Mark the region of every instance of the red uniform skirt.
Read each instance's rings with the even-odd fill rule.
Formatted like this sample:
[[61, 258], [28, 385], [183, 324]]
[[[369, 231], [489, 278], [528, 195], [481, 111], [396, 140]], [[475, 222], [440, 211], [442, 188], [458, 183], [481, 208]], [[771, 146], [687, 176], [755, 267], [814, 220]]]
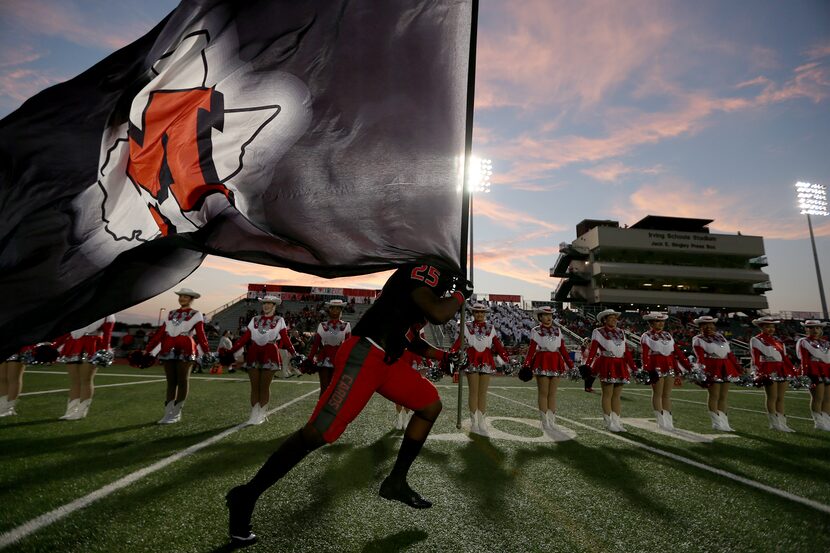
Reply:
[[741, 376], [739, 370], [732, 364], [728, 358], [719, 359], [717, 358], [703, 358], [704, 371], [707, 376], [707, 383], [711, 384], [713, 383], [738, 382]]
[[84, 336], [77, 339], [69, 338], [64, 342], [58, 362], [65, 363], [82, 363], [88, 360], [98, 351], [104, 349], [103, 337], [92, 335]]
[[537, 351], [532, 358], [530, 366], [536, 376], [556, 377], [562, 377], [567, 375], [569, 368], [559, 351]]
[[809, 377], [814, 384], [821, 383], [826, 384], [830, 383], [830, 363], [826, 363], [822, 361], [814, 359], [810, 359], [805, 370], [805, 375]]
[[756, 382], [783, 382], [798, 375], [794, 367], [789, 366], [780, 361], [774, 362], [761, 362], [756, 367], [754, 375]]
[[317, 361], [316, 365], [329, 368], [333, 367], [337, 352], [341, 345], [324, 345], [316, 356]]
[[659, 377], [674, 377], [676, 373], [676, 361], [674, 356], [669, 356], [657, 354], [653, 354], [649, 356], [649, 361], [652, 373], [655, 374]]
[[625, 358], [600, 356], [595, 361], [592, 368], [594, 375], [599, 377], [600, 381], [605, 383], [626, 384], [630, 382], [630, 372], [627, 366]]
[[196, 360], [196, 345], [194, 340], [189, 336], [182, 335], [173, 337], [174, 336], [165, 335], [161, 343], [161, 349], [158, 356], [159, 360], [169, 360], [192, 361]]
[[2, 362], [15, 362], [26, 363], [27, 359], [26, 360], [27, 354], [29, 354], [34, 350], [34, 346], [26, 346], [21, 348], [17, 353], [13, 354], [7, 358]]
[[468, 364], [464, 369], [466, 373], [471, 373], [492, 374], [496, 372], [492, 351], [488, 348], [480, 352], [471, 347], [467, 349]]
[[253, 342], [249, 342], [247, 346], [247, 350], [245, 355], [244, 368], [254, 368], [266, 370], [281, 370], [281, 358], [278, 347], [275, 343], [268, 343], [261, 346]]

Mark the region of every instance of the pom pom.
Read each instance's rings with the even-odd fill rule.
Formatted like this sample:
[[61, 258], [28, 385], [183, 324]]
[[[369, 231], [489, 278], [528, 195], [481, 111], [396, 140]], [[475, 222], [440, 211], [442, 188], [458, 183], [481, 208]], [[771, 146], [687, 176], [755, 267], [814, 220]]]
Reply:
[[592, 370], [590, 366], [586, 364], [583, 364], [578, 367], [578, 371], [581, 378], [585, 380], [589, 379], [592, 375]]
[[429, 365], [426, 370], [425, 377], [429, 380], [433, 382], [439, 382], [443, 378], [444, 372], [440, 366], [433, 365]]
[[114, 357], [113, 352], [108, 350], [99, 350], [90, 358], [89, 363], [103, 367], [112, 365]]
[[45, 344], [40, 344], [35, 347], [33, 353], [33, 363], [37, 364], [48, 363], [53, 363], [58, 357], [58, 350], [50, 343], [43, 343]]
[[792, 377], [789, 381], [790, 387], [795, 390], [810, 390], [812, 387], [812, 382], [809, 376], [803, 375]]
[[526, 382], [530, 381], [533, 377], [533, 373], [530, 367], [524, 366], [518, 371], [518, 376], [521, 381]]
[[219, 363], [224, 366], [228, 366], [232, 365], [235, 361], [234, 355], [230, 351], [225, 349], [220, 349], [218, 355]]
[[634, 371], [633, 376], [636, 382], [643, 385], [648, 385], [652, 384], [652, 376], [650, 372], [644, 369], [640, 368]]
[[299, 370], [304, 374], [314, 374], [319, 372], [319, 368], [310, 358], [306, 358], [300, 363]]

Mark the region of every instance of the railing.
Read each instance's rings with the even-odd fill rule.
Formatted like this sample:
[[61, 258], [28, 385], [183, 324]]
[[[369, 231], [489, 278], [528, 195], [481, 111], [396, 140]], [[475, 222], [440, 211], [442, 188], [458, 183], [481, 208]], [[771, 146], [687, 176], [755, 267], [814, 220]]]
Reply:
[[216, 314], [224, 310], [242, 300], [246, 298], [248, 294], [243, 294], [227, 303], [211, 311], [204, 314], [205, 318], [209, 320]]

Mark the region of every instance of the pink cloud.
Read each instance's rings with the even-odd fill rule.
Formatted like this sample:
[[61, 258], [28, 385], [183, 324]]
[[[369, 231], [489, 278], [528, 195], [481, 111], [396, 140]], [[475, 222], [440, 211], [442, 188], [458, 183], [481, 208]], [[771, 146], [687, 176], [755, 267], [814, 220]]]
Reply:
[[8, 48], [0, 49], [0, 68], [12, 67], [32, 62], [43, 57], [44, 53], [27, 44], [19, 44], [14, 48]]
[[620, 162], [614, 161], [615, 162], [606, 163], [582, 170], [581, 172], [599, 181], [611, 183], [618, 182], [622, 177], [632, 174], [645, 174], [654, 175], [663, 172], [662, 167], [658, 166], [644, 168], [640, 168], [628, 166]]
[[513, 105], [523, 107], [575, 102], [583, 106], [595, 105], [610, 91], [629, 78], [632, 72], [650, 62], [663, 44], [671, 38], [675, 26], [665, 14], [660, 4], [641, 2], [632, 3], [589, 1], [567, 3], [544, 0], [527, 0], [487, 6], [491, 17], [498, 25], [487, 25], [480, 31], [477, 58], [477, 108], [486, 108]]
[[124, 21], [116, 22], [104, 18], [98, 11], [82, 8], [68, 0], [55, 1], [45, 0], [5, 0], [2, 9], [3, 18], [30, 33], [60, 37], [79, 45], [100, 47], [113, 50], [121, 48], [151, 28], [152, 22], [142, 21], [140, 17], [131, 16]]
[[533, 227], [545, 233], [550, 233], [562, 231], [565, 227], [548, 221], [539, 219], [528, 214], [514, 210], [488, 199], [481, 195], [477, 195], [474, 200], [473, 210], [476, 217], [485, 217], [497, 225], [506, 228], [513, 230], [526, 230]]
[[29, 69], [15, 69], [7, 72], [0, 72], [0, 99], [4, 97], [12, 99], [16, 103], [24, 101], [36, 93], [64, 79], [39, 70]]
[[[803, 217], [799, 215], [792, 198], [786, 195], [789, 191], [782, 190], [779, 204], [786, 207], [780, 210], [771, 210], [763, 203], [771, 198], [740, 194], [730, 194], [712, 187], [699, 187], [687, 182], [672, 180], [642, 186], [631, 194], [626, 204], [618, 206], [612, 213], [622, 221], [632, 223], [649, 214], [684, 217], [714, 219], [710, 227], [716, 231], [761, 236], [770, 239], [801, 240], [808, 236], [808, 229]], [[814, 233], [819, 236], [830, 236], [830, 219], [814, 224]], [[791, 203], [793, 208], [787, 209]]]
[[281, 284], [327, 287], [381, 288], [393, 271], [388, 271], [359, 276], [328, 279], [307, 274], [299, 273], [286, 268], [268, 266], [250, 263], [210, 255], [200, 267], [220, 270], [238, 276], [248, 277], [253, 282], [263, 282]]

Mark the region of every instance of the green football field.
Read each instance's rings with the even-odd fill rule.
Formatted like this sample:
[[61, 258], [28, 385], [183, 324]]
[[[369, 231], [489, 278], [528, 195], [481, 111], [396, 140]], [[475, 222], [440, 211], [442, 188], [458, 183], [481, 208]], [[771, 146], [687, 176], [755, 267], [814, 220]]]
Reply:
[[[494, 431], [489, 440], [456, 429], [456, 388], [447, 377], [439, 385], [445, 408], [410, 476], [411, 485], [435, 504], [430, 510], [416, 511], [377, 497], [378, 486], [394, 462], [401, 433], [393, 430], [394, 406], [377, 395], [337, 443], [317, 451], [262, 497], [252, 522], [261, 541], [245, 551], [280, 552], [645, 552], [830, 552], [830, 433], [813, 430], [807, 393], [788, 391], [787, 406], [794, 435], [768, 430], [761, 391], [738, 389], [731, 394], [730, 424], [738, 431], [730, 436], [711, 431], [703, 391], [686, 383], [675, 391], [674, 424], [688, 432], [671, 435], [655, 430], [648, 387], [629, 385], [624, 393], [623, 418], [629, 432], [617, 436], [603, 430], [598, 394], [586, 394], [577, 383], [566, 383], [559, 393], [559, 421], [575, 439], [555, 443], [544, 437], [538, 424], [535, 385], [512, 378], [494, 378], [488, 409]], [[269, 421], [258, 427], [238, 427], [249, 415], [246, 374], [196, 377], [180, 424], [159, 426], [165, 388], [160, 367], [141, 371], [124, 367], [104, 368], [95, 380], [98, 387], [89, 417], [80, 421], [57, 421], [65, 407], [68, 380], [61, 365], [28, 368], [17, 416], [0, 419], [0, 550], [36, 552], [210, 552], [227, 550], [224, 492], [249, 478], [283, 438], [306, 422], [318, 393], [313, 377], [274, 381]]]

